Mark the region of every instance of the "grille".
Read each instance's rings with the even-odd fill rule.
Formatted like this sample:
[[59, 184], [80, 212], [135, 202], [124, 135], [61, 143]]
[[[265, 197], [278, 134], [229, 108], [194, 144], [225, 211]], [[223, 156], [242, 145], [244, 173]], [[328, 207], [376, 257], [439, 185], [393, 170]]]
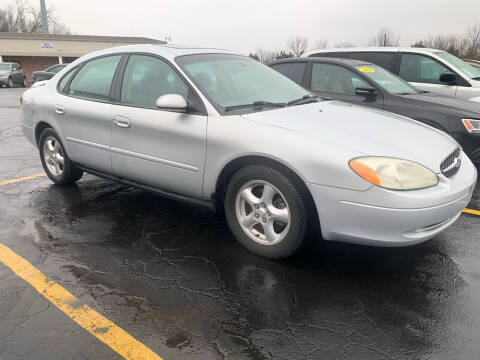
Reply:
[[446, 177], [450, 177], [454, 175], [458, 172], [459, 169], [461, 164], [460, 153], [460, 149], [457, 148], [457, 149], [448, 156], [441, 164], [440, 168], [442, 172]]

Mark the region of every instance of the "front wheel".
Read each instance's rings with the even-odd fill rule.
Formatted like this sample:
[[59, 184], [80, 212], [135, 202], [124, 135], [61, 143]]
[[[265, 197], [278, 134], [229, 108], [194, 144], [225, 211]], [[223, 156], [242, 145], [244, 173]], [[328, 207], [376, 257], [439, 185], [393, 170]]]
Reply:
[[284, 258], [294, 253], [304, 244], [307, 232], [307, 215], [304, 197], [289, 178], [279, 171], [275, 169], [261, 165], [253, 165], [241, 169], [233, 175], [228, 185], [225, 200], [225, 211], [227, 220], [232, 231], [240, 243], [252, 252], [264, 257], [275, 259]]
[[14, 87], [14, 82], [12, 78], [9, 78], [7, 82], [7, 86], [5, 87], [10, 88]]
[[83, 171], [76, 167], [69, 158], [62, 143], [57, 133], [52, 128], [46, 128], [40, 136], [39, 145], [40, 155], [43, 167], [47, 175], [54, 183], [63, 185], [66, 184], [72, 184], [81, 178], [83, 174]]

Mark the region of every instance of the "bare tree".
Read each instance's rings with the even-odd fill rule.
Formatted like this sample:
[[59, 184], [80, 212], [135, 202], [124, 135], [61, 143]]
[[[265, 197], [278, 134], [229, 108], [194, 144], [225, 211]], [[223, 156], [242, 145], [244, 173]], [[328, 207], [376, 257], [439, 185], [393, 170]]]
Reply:
[[469, 28], [465, 34], [464, 43], [463, 53], [465, 57], [470, 58], [478, 58], [480, 55], [480, 23], [477, 23]]
[[420, 42], [426, 47], [447, 51], [459, 57], [463, 51], [465, 47], [465, 38], [460, 36], [454, 35], [438, 35], [434, 36], [431, 36], [427, 39]]
[[260, 48], [256, 48], [255, 53], [250, 55], [252, 58], [256, 58], [259, 61], [263, 63], [267, 63], [267, 62], [275, 60], [278, 54], [278, 52], [273, 50]]
[[399, 46], [399, 38], [400, 38], [399, 34], [398, 34], [387, 28], [381, 28], [375, 37], [374, 37], [368, 41], [368, 45], [371, 46], [389, 47], [392, 46]]
[[293, 53], [296, 57], [299, 57], [307, 50], [308, 46], [308, 39], [304, 37], [295, 36], [287, 40], [287, 49]]
[[324, 49], [328, 47], [328, 40], [326, 39], [319, 39], [315, 41], [313, 48], [316, 49]]
[[[10, 5], [3, 9], [0, 9], [0, 31], [5, 32], [16, 32], [27, 33], [42, 32], [41, 10], [30, 5], [28, 0], [16, 0], [15, 5]], [[69, 28], [58, 20], [53, 7], [50, 7], [47, 11], [47, 15], [50, 26], [51, 33], [57, 33], [66, 34], [70, 33]]]

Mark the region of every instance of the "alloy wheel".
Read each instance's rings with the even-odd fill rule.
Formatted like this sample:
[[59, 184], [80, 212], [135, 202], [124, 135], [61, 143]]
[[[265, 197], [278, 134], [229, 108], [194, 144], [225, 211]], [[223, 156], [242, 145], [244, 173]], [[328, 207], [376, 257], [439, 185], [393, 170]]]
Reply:
[[239, 189], [236, 197], [235, 206], [237, 219], [242, 229], [252, 240], [263, 245], [272, 245], [281, 242], [287, 235], [290, 227], [291, 219], [290, 209], [284, 195], [273, 185], [268, 182], [261, 180], [255, 180], [249, 182]]
[[45, 139], [43, 146], [43, 154], [45, 163], [47, 167], [51, 174], [57, 177], [61, 176], [64, 171], [64, 157], [62, 149], [59, 143], [55, 137], [50, 136]]

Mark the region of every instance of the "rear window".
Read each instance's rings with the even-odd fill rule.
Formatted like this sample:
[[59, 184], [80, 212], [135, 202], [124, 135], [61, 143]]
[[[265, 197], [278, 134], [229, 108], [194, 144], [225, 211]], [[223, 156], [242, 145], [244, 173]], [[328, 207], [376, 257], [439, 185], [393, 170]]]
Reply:
[[286, 76], [297, 83], [297, 84], [302, 85], [303, 83], [303, 79], [307, 63], [305, 62], [299, 62], [295, 63], [291, 62], [282, 63], [270, 66], [275, 70]]
[[392, 72], [394, 71], [395, 60], [397, 53], [395, 52], [350, 52], [349, 58], [352, 59], [360, 60], [373, 63], [382, 67]]

